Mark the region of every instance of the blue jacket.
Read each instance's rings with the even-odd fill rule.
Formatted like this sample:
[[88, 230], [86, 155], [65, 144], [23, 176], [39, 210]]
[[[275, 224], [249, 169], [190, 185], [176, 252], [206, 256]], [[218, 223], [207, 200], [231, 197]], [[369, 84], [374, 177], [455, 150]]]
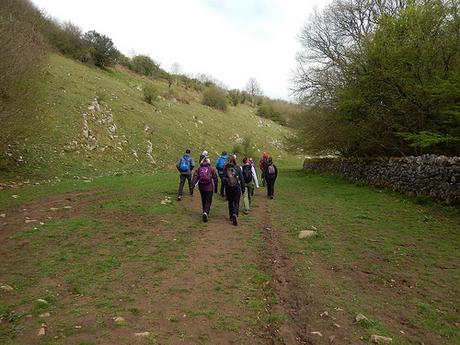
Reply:
[[[192, 157], [188, 154], [184, 154], [178, 161], [176, 165], [177, 170], [181, 173], [180, 174], [190, 175], [192, 170], [194, 169], [195, 163]], [[189, 165], [189, 170], [184, 172], [180, 170], [180, 164], [182, 159], [188, 159], [190, 164]]]
[[[219, 175], [222, 175], [223, 173], [224, 166], [226, 165], [228, 159], [228, 155], [223, 155], [219, 156], [219, 157], [216, 162], [216, 168], [218, 172]], [[220, 159], [223, 159], [224, 161], [224, 163], [221, 169], [217, 168], [217, 165]]]

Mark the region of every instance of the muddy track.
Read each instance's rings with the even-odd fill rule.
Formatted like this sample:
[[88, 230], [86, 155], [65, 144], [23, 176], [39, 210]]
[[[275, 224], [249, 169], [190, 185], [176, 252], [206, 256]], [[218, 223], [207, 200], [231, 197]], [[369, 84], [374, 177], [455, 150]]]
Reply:
[[272, 344], [277, 345], [306, 344], [315, 344], [307, 335], [307, 326], [309, 319], [309, 307], [311, 300], [301, 288], [297, 281], [294, 264], [286, 254], [280, 239], [280, 234], [272, 225], [268, 209], [268, 199], [261, 199], [260, 207], [255, 210], [254, 214], [259, 221], [259, 225], [263, 230], [263, 236], [265, 243], [265, 255], [261, 264], [264, 270], [272, 276], [270, 287], [279, 299], [281, 305], [273, 306], [274, 312], [279, 309], [290, 317], [291, 322], [286, 323], [278, 329], [272, 327], [270, 330], [272, 337]]

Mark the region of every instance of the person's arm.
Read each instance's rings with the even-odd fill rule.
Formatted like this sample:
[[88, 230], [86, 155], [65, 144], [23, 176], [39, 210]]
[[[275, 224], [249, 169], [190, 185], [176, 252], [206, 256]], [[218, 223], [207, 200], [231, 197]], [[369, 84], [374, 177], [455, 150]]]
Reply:
[[195, 166], [195, 162], [193, 158], [191, 156], [190, 161], [190, 171], [191, 171], [193, 170]]
[[200, 169], [198, 169], [194, 172], [192, 180], [192, 190], [193, 190], [198, 182], [198, 170]]
[[244, 194], [245, 192], [245, 184], [243, 175], [241, 167], [239, 167], [238, 170], [238, 176], [241, 188], [242, 193]]
[[273, 165], [275, 169], [275, 181], [278, 175], [278, 170], [276, 166], [277, 165]]
[[180, 172], [180, 167], [179, 169], [180, 165], [181, 158], [177, 161], [176, 165], [176, 169]]
[[218, 189], [218, 179], [216, 169], [213, 169], [212, 176], [213, 174], [214, 188], [214, 193], [217, 193]]
[[260, 188], [259, 187], [258, 177], [255, 169], [252, 165], [251, 167], [251, 170], [254, 182], [255, 182], [256, 188]]

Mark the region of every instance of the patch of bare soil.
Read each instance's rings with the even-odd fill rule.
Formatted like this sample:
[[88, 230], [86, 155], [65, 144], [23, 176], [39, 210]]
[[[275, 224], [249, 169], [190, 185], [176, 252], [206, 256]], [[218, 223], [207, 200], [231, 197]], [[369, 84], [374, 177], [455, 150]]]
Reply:
[[337, 315], [332, 317], [331, 312], [324, 309], [326, 302], [324, 293], [317, 288], [313, 290], [300, 283], [295, 263], [289, 257], [283, 243], [283, 237], [287, 236], [282, 229], [276, 229], [271, 222], [267, 202], [277, 202], [265, 199], [261, 202], [261, 206], [255, 211], [260, 225], [264, 230], [264, 239], [266, 243], [266, 256], [262, 264], [266, 271], [272, 275], [271, 288], [280, 300], [280, 304], [273, 306], [275, 312], [279, 311], [288, 314], [291, 319], [278, 329], [271, 328], [272, 341], [273, 345], [316, 344], [353, 344], [349, 338], [346, 330], [351, 322]]

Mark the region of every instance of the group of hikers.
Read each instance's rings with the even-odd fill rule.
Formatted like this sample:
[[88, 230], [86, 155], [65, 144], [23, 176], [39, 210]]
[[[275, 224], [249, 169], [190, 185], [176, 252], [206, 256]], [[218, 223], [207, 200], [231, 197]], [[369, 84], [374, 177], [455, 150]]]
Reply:
[[[241, 197], [243, 194], [244, 213], [248, 214], [250, 210], [251, 200], [254, 195], [254, 189], [259, 187], [259, 182], [257, 168], [255, 163], [251, 157], [244, 157], [241, 166], [238, 164], [236, 154], [228, 154], [224, 151], [216, 160], [215, 167], [211, 165], [211, 160], [207, 151], [202, 152], [199, 159], [199, 167], [193, 172], [195, 168], [195, 162], [191, 155], [191, 151], [188, 148], [185, 153], [177, 162], [176, 167], [180, 174], [180, 180], [177, 198], [179, 202], [182, 199], [183, 191], [186, 179], [188, 182], [189, 192], [192, 196], [194, 189], [197, 185], [201, 195], [202, 205], [202, 218], [204, 223], [208, 221], [213, 197], [213, 193], [220, 193], [221, 197], [226, 199], [228, 203], [229, 219], [234, 226], [238, 225], [238, 221]], [[278, 172], [277, 168], [273, 161], [272, 157], [265, 151], [259, 162], [259, 168], [261, 172], [262, 186], [267, 186], [267, 198], [274, 199], [274, 187]], [[220, 189], [218, 188], [219, 183], [220, 178]]]

